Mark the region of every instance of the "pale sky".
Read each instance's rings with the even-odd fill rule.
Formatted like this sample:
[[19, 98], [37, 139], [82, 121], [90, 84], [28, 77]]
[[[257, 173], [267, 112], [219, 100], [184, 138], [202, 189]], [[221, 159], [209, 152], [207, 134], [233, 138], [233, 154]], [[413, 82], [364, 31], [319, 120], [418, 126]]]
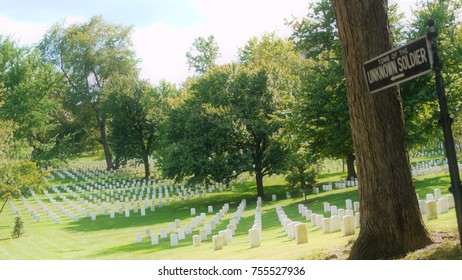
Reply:
[[[185, 53], [190, 49], [195, 38], [214, 35], [222, 56], [218, 59], [217, 64], [227, 63], [236, 59], [238, 50], [252, 37], [275, 31], [282, 37], [288, 37], [292, 32], [285, 24], [285, 19], [302, 18], [307, 14], [308, 4], [311, 0], [132, 0], [128, 1], [120, 0], [0, 0], [0, 34], [10, 36], [22, 45], [33, 45], [39, 42], [46, 31], [55, 23], [64, 19], [69, 23], [86, 21], [92, 16], [101, 15], [105, 21], [115, 24], [130, 25], [134, 27], [132, 39], [137, 56], [141, 61], [141, 78], [148, 79], [155, 85], [162, 79], [179, 84], [194, 73], [188, 69]], [[410, 12], [409, 5], [414, 4], [416, 0], [395, 0], [403, 11]]]

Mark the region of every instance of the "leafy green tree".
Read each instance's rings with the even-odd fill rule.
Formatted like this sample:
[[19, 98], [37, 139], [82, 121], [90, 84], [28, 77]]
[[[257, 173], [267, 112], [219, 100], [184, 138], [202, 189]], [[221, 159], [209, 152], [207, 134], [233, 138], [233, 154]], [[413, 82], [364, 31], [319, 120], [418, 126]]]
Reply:
[[169, 87], [167, 86], [156, 88], [152, 87], [148, 82], [144, 81], [120, 79], [107, 88], [111, 93], [108, 97], [106, 106], [110, 117], [110, 132], [109, 143], [115, 155], [115, 165], [125, 165], [132, 160], [136, 164], [143, 163], [145, 168], [145, 178], [150, 178], [150, 165], [149, 160], [155, 150], [159, 149], [160, 139], [160, 128], [166, 117], [164, 114], [168, 108], [167, 100], [169, 91], [161, 90]]
[[298, 66], [301, 60], [291, 43], [277, 37], [273, 34], [267, 34], [260, 39], [252, 38], [245, 47], [240, 50], [238, 64], [232, 64], [219, 67], [213, 67], [203, 75], [191, 81], [187, 89], [189, 97], [169, 115], [167, 139], [170, 144], [164, 151], [164, 162], [163, 167], [165, 174], [182, 178], [192, 176], [200, 180], [228, 180], [245, 171], [255, 174], [258, 196], [264, 197], [263, 176], [283, 172], [287, 168], [285, 164], [289, 152], [283, 140], [282, 130], [290, 112], [289, 104], [299, 85]]
[[[310, 11], [307, 16], [300, 20], [292, 20], [287, 23], [293, 30], [291, 38], [295, 43], [297, 49], [303, 54], [307, 61], [301, 74], [302, 90], [295, 99], [291, 129], [298, 137], [300, 141], [307, 143], [313, 153], [319, 158], [335, 158], [346, 159], [347, 165], [347, 179], [357, 176], [354, 163], [355, 159], [350, 124], [347, 98], [345, 80], [343, 76], [343, 68], [337, 28], [335, 22], [335, 16], [331, 1], [325, 0], [310, 4]], [[402, 41], [400, 33], [403, 27], [399, 22], [402, 16], [397, 13], [397, 6], [393, 4], [390, 8], [393, 23], [392, 34], [396, 41]]]
[[[456, 23], [456, 15], [460, 10], [461, 4], [461, 0], [445, 0], [441, 1], [431, 0], [427, 0], [418, 2], [407, 32], [405, 33], [407, 40], [411, 41], [427, 34], [427, 20], [431, 18], [435, 20], [437, 29], [439, 34], [439, 52], [443, 62], [443, 74], [447, 90], [448, 100], [448, 104], [452, 112], [456, 112], [461, 95], [459, 90], [452, 90], [453, 86], [457, 87], [455, 81], [460, 77], [461, 69], [459, 61], [462, 54], [460, 44], [457, 40], [456, 31], [458, 26]], [[439, 119], [439, 111], [434, 79], [433, 75], [425, 75], [404, 83], [400, 84], [400, 90], [403, 102], [407, 138], [410, 143], [411, 147], [420, 147], [430, 143], [439, 142], [442, 137], [437, 120]]]
[[213, 35], [206, 38], [201, 37], [196, 38], [193, 43], [193, 47], [186, 53], [187, 63], [189, 65], [189, 69], [194, 69], [196, 73], [203, 74], [214, 65], [216, 60], [220, 55], [218, 46]]
[[17, 126], [14, 122], [0, 120], [0, 199], [4, 201], [0, 209], [1, 214], [6, 203], [11, 199], [18, 198], [29, 195], [29, 190], [40, 191], [45, 185], [45, 181], [42, 173], [36, 165], [35, 163], [30, 160], [32, 149], [25, 140], [18, 140], [14, 137]]
[[21, 218], [20, 216], [16, 216], [15, 219], [15, 224], [13, 229], [12, 236], [14, 238], [19, 238], [24, 232], [24, 223]]
[[301, 193], [305, 193], [305, 201], [307, 192], [312, 192], [315, 186], [318, 173], [318, 167], [316, 159], [311, 152], [307, 147], [298, 147], [293, 149], [294, 153], [289, 157], [288, 164], [288, 168], [287, 172], [286, 179], [290, 188], [297, 190]]
[[[75, 24], [65, 27], [63, 23], [57, 23], [49, 30], [39, 45], [40, 49], [47, 59], [51, 62], [61, 71], [65, 78], [68, 86], [68, 93], [65, 97], [68, 108], [75, 118], [79, 119], [84, 116], [92, 116], [94, 121], [88, 123], [86, 119], [80, 119], [79, 125], [83, 127], [91, 125], [98, 130], [99, 134], [98, 140], [103, 148], [108, 169], [113, 169], [112, 155], [108, 143], [108, 138], [106, 125], [108, 120], [102, 107], [107, 97], [106, 86], [113, 80], [122, 77], [130, 77], [134, 78], [138, 76], [137, 62], [130, 38], [132, 28], [123, 26], [106, 23], [101, 17], [92, 17], [88, 22]], [[86, 131], [93, 131], [89, 127]]]
[[18, 127], [15, 131], [15, 138], [26, 140], [33, 149], [31, 158], [40, 163], [48, 162], [54, 158], [63, 158], [66, 154], [66, 148], [65, 135], [59, 133], [60, 120], [57, 118], [63, 111], [59, 96], [63, 88], [62, 78], [50, 64], [43, 63], [43, 59], [36, 49], [18, 46], [13, 40], [0, 37], [0, 79], [4, 89], [0, 97], [2, 104], [0, 108], [0, 119], [14, 121]]
[[213, 181], [218, 182], [229, 181], [243, 170], [243, 164], [246, 160], [246, 156], [237, 144], [237, 140], [240, 130], [233, 121], [231, 109], [229, 88], [235, 68], [232, 64], [219, 67], [214, 67], [199, 78], [190, 81], [186, 89], [188, 97], [170, 111], [165, 127], [165, 141], [161, 159], [161, 163], [164, 176], [178, 180], [188, 179], [190, 183], [209, 182]]

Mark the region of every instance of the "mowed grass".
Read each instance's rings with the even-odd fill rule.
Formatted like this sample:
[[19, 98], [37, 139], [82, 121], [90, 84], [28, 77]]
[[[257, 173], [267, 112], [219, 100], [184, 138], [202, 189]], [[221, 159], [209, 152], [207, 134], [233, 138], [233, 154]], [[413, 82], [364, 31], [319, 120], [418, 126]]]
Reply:
[[[115, 218], [111, 219], [108, 215], [99, 214], [94, 222], [88, 217], [81, 216], [78, 222], [72, 221], [63, 214], [42, 195], [38, 196], [50, 209], [61, 216], [61, 221], [58, 225], [41, 211], [41, 222], [35, 222], [26, 210], [20, 200], [15, 200], [14, 204], [21, 212], [26, 232], [19, 238], [11, 238], [15, 215], [7, 204], [0, 218], [0, 259], [7, 260], [38, 259], [46, 260], [65, 259], [73, 260], [82, 259], [120, 259], [131, 260], [142, 259], [167, 260], [198, 259], [228, 260], [239, 259], [309, 259], [324, 258], [330, 251], [344, 248], [357, 236], [359, 228], [354, 236], [342, 237], [341, 232], [325, 234], [303, 218], [298, 212], [298, 204], [303, 203], [314, 212], [329, 217], [329, 213], [323, 213], [323, 203], [328, 202], [341, 208], [345, 208], [345, 199], [358, 200], [357, 186], [325, 192], [315, 195], [309, 194], [306, 201], [301, 197], [285, 198], [287, 189], [283, 177], [271, 177], [265, 181], [265, 192], [267, 196], [263, 203], [262, 212], [262, 246], [250, 249], [247, 231], [253, 226], [256, 204], [256, 193], [255, 184], [251, 182], [235, 185], [236, 191], [227, 190], [222, 192], [215, 191], [201, 198], [196, 196], [182, 204], [178, 199], [152, 212], [147, 208], [145, 217], [132, 211], [129, 218], [117, 212]], [[179, 246], [171, 247], [169, 239], [160, 239], [160, 244], [152, 246], [149, 238], [145, 236], [145, 229], [149, 228], [152, 233], [159, 233], [161, 228], [165, 228], [176, 219], [180, 219], [182, 226], [191, 221], [190, 208], [195, 207], [197, 214], [207, 213], [206, 221], [191, 233], [196, 234], [221, 208], [225, 203], [229, 203], [230, 209], [213, 233], [225, 229], [242, 199], [247, 199], [247, 206], [241, 219], [232, 242], [219, 251], [213, 251], [210, 237], [199, 247], [192, 247], [192, 235], [187, 235], [185, 240], [180, 240]], [[284, 228], [280, 225], [275, 209], [276, 205], [281, 205], [290, 219], [306, 222], [308, 226], [309, 242], [298, 246], [284, 234]], [[415, 178], [416, 190], [420, 197], [424, 198], [427, 193], [433, 193], [433, 188], [441, 188], [443, 195], [448, 194], [449, 180], [448, 174], [435, 174], [427, 176]], [[425, 215], [424, 220], [429, 232], [437, 231], [452, 232], [457, 231], [455, 212], [452, 208], [449, 213], [441, 215], [437, 220], [427, 221]], [[335, 173], [331, 176], [323, 174], [320, 180], [336, 182], [338, 178], [345, 178], [346, 173]], [[29, 205], [38, 211], [40, 207], [32, 198], [28, 198]], [[142, 243], [135, 243], [135, 233], [141, 233], [143, 237]], [[211, 204], [214, 208], [214, 213], [209, 215], [206, 208]], [[67, 208], [70, 208], [54, 194], [57, 201]], [[277, 201], [271, 201], [271, 194], [277, 194]]]

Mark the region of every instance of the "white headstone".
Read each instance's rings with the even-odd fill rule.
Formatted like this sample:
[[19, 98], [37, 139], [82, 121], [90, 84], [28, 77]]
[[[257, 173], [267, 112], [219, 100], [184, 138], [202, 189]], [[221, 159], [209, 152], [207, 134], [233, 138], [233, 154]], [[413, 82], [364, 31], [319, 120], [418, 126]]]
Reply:
[[331, 215], [338, 215], [338, 210], [337, 206], [333, 205], [330, 207], [330, 211]]
[[305, 214], [306, 220], [307, 221], [311, 221], [312, 210], [307, 209]]
[[219, 235], [223, 237], [222, 238], [223, 245], [228, 245], [228, 240], [227, 233], [228, 235], [227, 231], [223, 230], [221, 231], [219, 231]]
[[341, 218], [339, 219], [343, 218], [344, 215], [345, 217], [345, 210], [343, 209], [338, 209], [337, 211], [337, 215]]
[[447, 197], [440, 197], [438, 200], [438, 210], [439, 208], [438, 214], [441, 214], [448, 213], [449, 207], [449, 203]]
[[313, 226], [316, 226], [316, 221], [317, 223], [316, 219], [317, 215], [316, 213], [312, 213], [311, 216], [311, 218], [310, 219]]
[[193, 246], [196, 247], [200, 246], [201, 244], [201, 236], [199, 235], [193, 235], [192, 240], [193, 238]]
[[356, 234], [355, 233], [355, 219], [353, 216], [347, 215], [342, 218], [342, 236], [347, 236]]
[[208, 206], [208, 213], [213, 213], [213, 206]]
[[287, 234], [289, 239], [294, 239], [295, 237], [295, 226], [301, 222], [298, 221], [294, 221], [290, 222], [287, 226]]
[[160, 238], [162, 239], [167, 238], [167, 230], [165, 228], [161, 228], [160, 231]]
[[223, 237], [220, 235], [214, 235], [212, 238], [212, 246], [214, 251], [218, 250], [222, 250], [223, 248]]
[[304, 223], [300, 223], [295, 226], [295, 236], [296, 244], [303, 244], [308, 242], [308, 236], [307, 225]]
[[434, 200], [427, 200], [426, 205], [427, 203], [427, 218], [428, 220], [437, 219], [438, 217], [437, 206], [437, 202]]
[[356, 201], [356, 202], [353, 203], [353, 209], [355, 213], [358, 212], [360, 212], [360, 203]]
[[352, 199], [351, 201], [351, 199], [347, 199], [345, 202], [346, 205], [346, 209], [353, 209]]
[[196, 214], [196, 209], [195, 208], [191, 208], [190, 211], [191, 216], [195, 216]]
[[272, 195], [272, 200], [273, 202], [276, 201], [277, 198], [275, 194]]
[[427, 212], [427, 205], [425, 200], [420, 200], [418, 201], [419, 205], [420, 213], [422, 214], [426, 214]]
[[185, 230], [181, 228], [179, 228], [177, 233], [178, 235], [178, 240], [182, 240], [186, 239], [185, 232]]
[[190, 235], [192, 232], [192, 228], [190, 224], [186, 224], [185, 227], [185, 233], [186, 235]]
[[212, 231], [212, 225], [210, 224], [206, 224], [204, 227], [204, 228], [206, 231], [207, 235], [211, 235]]
[[442, 197], [441, 193], [441, 189], [437, 188], [434, 189], [434, 196], [436, 201], [437, 199], [437, 201]]
[[151, 235], [151, 230], [149, 228], [145, 228], [145, 235], [146, 237], [150, 237]]
[[330, 217], [331, 222], [331, 232], [337, 232], [341, 230], [341, 219], [343, 219], [339, 216], [335, 215]]
[[151, 245], [155, 245], [159, 244], [159, 235], [157, 233], [153, 233], [152, 235], [151, 233]]
[[204, 241], [208, 240], [207, 239], [207, 235], [208, 237], [207, 231], [205, 229], [201, 229], [199, 232], [201, 240]]
[[324, 207], [324, 212], [330, 212], [331, 210], [331, 208], [330, 203], [326, 202], [325, 201], [323, 205]]
[[323, 222], [322, 222], [324, 218], [324, 216], [322, 215], [316, 215], [316, 227], [317, 229], [321, 229], [323, 225]]
[[175, 224], [173, 223], [168, 223], [168, 229], [169, 233], [171, 233], [175, 231]]
[[248, 231], [249, 237], [250, 248], [253, 248], [261, 246], [261, 235], [260, 230], [256, 228], [253, 228]]
[[136, 233], [135, 236], [135, 242], [137, 243], [141, 243], [142, 241], [142, 237], [141, 233]]
[[432, 194], [427, 194], [426, 197], [426, 201], [436, 200], [435, 199], [433, 194]]
[[178, 235], [176, 234], [171, 234], [170, 237], [170, 246], [172, 246], [173, 247], [178, 245]]
[[331, 219], [329, 218], [323, 218], [322, 221], [322, 229], [323, 233], [330, 233], [331, 231]]
[[179, 219], [175, 219], [175, 226], [177, 229], [181, 227], [181, 220]]

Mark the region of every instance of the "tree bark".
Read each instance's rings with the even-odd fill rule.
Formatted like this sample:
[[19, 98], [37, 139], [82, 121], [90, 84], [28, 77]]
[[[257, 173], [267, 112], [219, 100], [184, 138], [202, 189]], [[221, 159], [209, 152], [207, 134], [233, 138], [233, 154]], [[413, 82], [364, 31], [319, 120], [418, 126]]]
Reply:
[[149, 180], [150, 176], [150, 170], [149, 157], [150, 156], [146, 155], [145, 156], [143, 159], [144, 166], [145, 172], [145, 179], [148, 180]]
[[112, 161], [112, 156], [108, 143], [107, 135], [106, 130], [106, 120], [103, 118], [98, 118], [98, 122], [100, 134], [100, 141], [103, 147], [104, 152], [107, 166], [107, 170], [110, 170], [114, 169], [113, 160]]
[[256, 179], [257, 191], [257, 196], [262, 198], [263, 200], [264, 196], [264, 192], [263, 179], [263, 174], [261, 169], [256, 169], [256, 173], [255, 175]]
[[0, 215], [2, 213], [4, 208], [6, 204], [9, 200], [9, 198], [6, 198], [0, 210]]
[[424, 247], [432, 242], [423, 224], [411, 175], [409, 160], [406, 147], [402, 106], [398, 87], [393, 87], [374, 94], [369, 94], [363, 71], [364, 62], [391, 49], [387, 15], [388, 5], [387, 0], [333, 0], [341, 44], [346, 81], [353, 140], [360, 184], [359, 191], [361, 210], [360, 233], [350, 252], [349, 259], [390, 259], [402, 256], [409, 252]]
[[355, 160], [355, 155], [351, 153], [347, 155], [347, 180], [351, 180], [353, 178], [357, 178], [357, 174], [356, 174], [354, 162]]

